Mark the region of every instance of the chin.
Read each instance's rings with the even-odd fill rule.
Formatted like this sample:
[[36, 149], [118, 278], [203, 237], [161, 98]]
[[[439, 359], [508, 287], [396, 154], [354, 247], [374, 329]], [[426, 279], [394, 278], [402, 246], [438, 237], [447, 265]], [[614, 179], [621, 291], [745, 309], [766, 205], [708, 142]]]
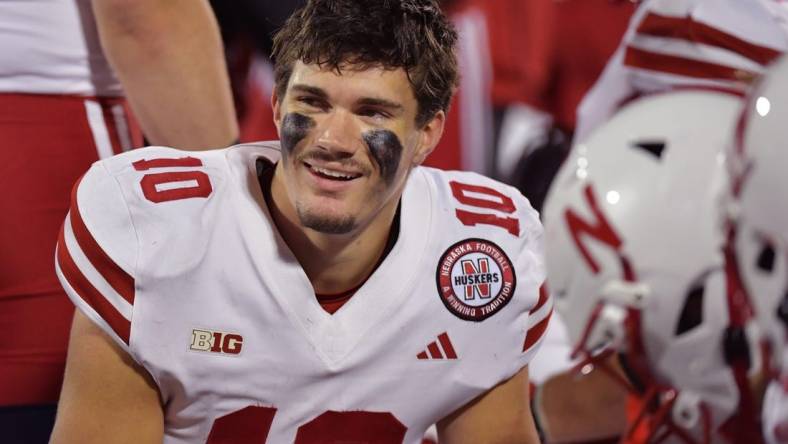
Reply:
[[306, 209], [298, 208], [297, 211], [302, 226], [324, 234], [347, 234], [352, 232], [358, 227], [355, 216], [320, 213]]

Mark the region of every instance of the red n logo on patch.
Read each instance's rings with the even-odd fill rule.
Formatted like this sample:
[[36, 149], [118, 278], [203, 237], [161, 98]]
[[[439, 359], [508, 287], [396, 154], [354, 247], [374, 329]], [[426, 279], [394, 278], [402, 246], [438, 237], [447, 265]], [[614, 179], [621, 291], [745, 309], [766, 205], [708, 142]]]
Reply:
[[590, 184], [585, 187], [584, 192], [585, 197], [595, 219], [591, 221], [584, 220], [579, 216], [570, 208], [565, 211], [565, 219], [574, 242], [594, 274], [598, 273], [600, 268], [597, 262], [591, 255], [581, 236], [586, 235], [598, 240], [618, 251], [622, 244], [622, 242], [603, 214], [598, 205]]
[[463, 273], [468, 280], [465, 284], [465, 300], [473, 300], [475, 291], [482, 299], [491, 298], [491, 283], [479, 283], [474, 279], [477, 275], [484, 274], [489, 274], [489, 260], [486, 258], [481, 258], [477, 260], [478, 269], [474, 264], [472, 260], [462, 260], [461, 262]]

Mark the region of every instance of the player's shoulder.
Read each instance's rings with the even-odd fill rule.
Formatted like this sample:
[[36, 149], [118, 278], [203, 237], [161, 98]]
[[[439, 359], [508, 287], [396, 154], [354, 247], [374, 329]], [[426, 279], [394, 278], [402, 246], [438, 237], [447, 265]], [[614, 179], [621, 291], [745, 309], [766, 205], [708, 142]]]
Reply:
[[527, 198], [516, 188], [477, 173], [461, 171], [447, 171], [421, 166], [418, 171], [426, 180], [434, 191], [433, 205], [440, 225], [454, 228], [458, 235], [465, 237], [494, 238], [496, 241], [511, 245], [516, 251], [526, 242], [542, 236], [542, 229], [538, 213], [531, 205]]
[[256, 173], [253, 159], [261, 156], [275, 159], [278, 153], [278, 145], [270, 143], [257, 143], [207, 151], [186, 151], [157, 146], [138, 149], [96, 162], [74, 187], [71, 210], [80, 214], [87, 228], [105, 248], [125, 255], [141, 242], [166, 248], [176, 243], [190, 245], [189, 240], [210, 232], [230, 205], [234, 190], [248, 190], [247, 181]]
[[174, 205], [182, 215], [193, 207], [199, 207], [203, 201], [215, 194], [222, 187], [227, 168], [220, 151], [189, 152], [163, 147], [146, 147], [95, 162], [74, 187], [72, 202], [86, 217], [89, 226], [117, 227], [119, 219], [135, 219], [141, 213], [147, 213], [151, 216], [168, 213]]
[[205, 151], [187, 151], [161, 146], [153, 146], [134, 150], [95, 162], [78, 184], [79, 203], [95, 200], [104, 205], [119, 205], [121, 200], [132, 213], [140, 211], [174, 213], [173, 208], [183, 214], [191, 209], [199, 210], [214, 199], [221, 196], [228, 183], [234, 180], [243, 180], [243, 176], [254, 170], [253, 157], [269, 157], [275, 162], [278, 157], [278, 142], [263, 142]]

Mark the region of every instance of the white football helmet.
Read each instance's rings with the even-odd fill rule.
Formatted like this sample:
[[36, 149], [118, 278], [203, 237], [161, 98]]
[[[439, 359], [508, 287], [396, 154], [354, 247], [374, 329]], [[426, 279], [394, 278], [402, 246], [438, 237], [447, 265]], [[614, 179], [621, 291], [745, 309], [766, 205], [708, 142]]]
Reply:
[[776, 367], [780, 367], [780, 357], [786, 345], [788, 314], [788, 233], [788, 202], [784, 193], [788, 188], [788, 58], [782, 58], [761, 80], [751, 94], [743, 111], [728, 158], [728, 171], [731, 175], [731, 191], [727, 209], [730, 225], [731, 246], [735, 257], [735, 269], [754, 309], [759, 323], [770, 342], [776, 359]]
[[674, 442], [758, 442], [759, 431], [747, 381], [749, 363], [751, 331], [745, 330], [746, 318], [733, 313], [729, 305], [723, 254], [724, 236], [719, 229], [720, 198], [725, 187], [724, 150], [730, 139], [742, 101], [739, 96], [713, 91], [681, 91], [645, 97], [628, 105], [580, 145], [575, 146], [549, 192], [544, 213], [548, 287], [567, 326], [581, 365], [597, 364], [612, 352], [623, 354], [626, 369], [638, 387], [652, 424], [649, 442], [661, 442], [668, 434]]
[[738, 286], [753, 309], [769, 350], [771, 376], [783, 380], [773, 383], [764, 405], [764, 431], [768, 442], [788, 442], [788, 356], [786, 339], [788, 334], [788, 202], [784, 193], [788, 190], [788, 58], [784, 57], [775, 63], [750, 94], [740, 119], [733, 143], [727, 157], [731, 184], [727, 202], [729, 279]]

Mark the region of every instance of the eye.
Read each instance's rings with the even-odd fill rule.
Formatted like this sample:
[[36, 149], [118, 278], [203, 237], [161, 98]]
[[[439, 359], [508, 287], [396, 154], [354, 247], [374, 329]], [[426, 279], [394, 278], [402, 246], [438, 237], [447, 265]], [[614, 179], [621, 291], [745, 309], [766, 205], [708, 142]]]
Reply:
[[693, 329], [702, 323], [703, 319], [703, 302], [705, 287], [702, 283], [692, 288], [687, 295], [675, 332], [676, 336], [681, 335]]
[[358, 116], [366, 117], [384, 119], [388, 119], [392, 116], [387, 112], [378, 108], [368, 108], [362, 108], [357, 111]]

